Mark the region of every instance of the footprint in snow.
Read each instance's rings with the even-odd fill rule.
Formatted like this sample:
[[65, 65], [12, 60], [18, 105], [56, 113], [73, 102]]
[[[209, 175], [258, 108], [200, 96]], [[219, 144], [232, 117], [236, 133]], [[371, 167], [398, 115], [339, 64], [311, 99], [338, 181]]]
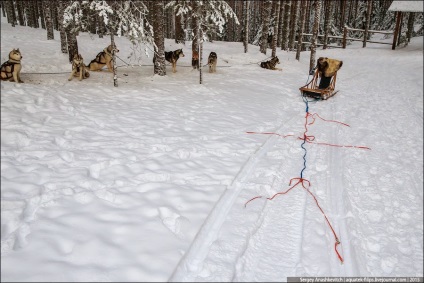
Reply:
[[160, 207], [158, 208], [159, 212], [159, 216], [166, 228], [167, 228], [174, 234], [179, 238], [182, 239], [185, 237], [185, 233], [182, 231], [187, 229], [189, 221], [188, 219], [182, 216], [171, 208], [167, 207]]

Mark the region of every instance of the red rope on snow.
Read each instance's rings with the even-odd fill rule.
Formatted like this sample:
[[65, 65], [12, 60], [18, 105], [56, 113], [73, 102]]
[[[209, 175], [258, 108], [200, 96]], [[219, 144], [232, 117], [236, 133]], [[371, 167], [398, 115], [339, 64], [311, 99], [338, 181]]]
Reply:
[[[266, 198], [269, 200], [273, 200], [278, 195], [286, 194], [298, 185], [301, 184], [304, 189], [312, 196], [316, 204], [320, 210], [324, 217], [333, 234], [335, 239], [335, 243], [334, 248], [337, 255], [342, 264], [344, 261], [337, 248], [340, 243], [339, 239], [327, 216], [319, 204], [318, 200], [313, 193], [309, 190], [310, 184], [309, 180], [302, 178], [303, 169], [301, 175], [301, 176], [296, 178], [292, 178], [289, 183], [290, 188], [285, 191], [279, 192], [270, 197]], [[348, 124], [338, 121], [325, 119], [320, 116], [316, 113], [310, 114], [307, 107], [305, 118], [305, 123], [304, 125], [305, 129], [303, 137], [297, 137], [297, 139], [313, 144], [332, 146], [337, 147], [341, 147], [362, 149], [366, 149], [371, 150], [371, 148], [364, 146], [342, 145], [333, 144], [315, 141], [315, 136], [306, 134], [308, 131], [308, 125], [311, 125], [315, 123], [316, 117], [326, 122], [331, 122], [340, 124], [345, 126], [350, 127]], [[295, 136], [291, 134], [287, 135], [283, 135], [273, 132], [245, 132], [251, 134], [257, 134], [276, 135], [285, 138], [291, 136]], [[263, 197], [261, 196], [257, 196], [245, 202], [245, 208], [248, 203], [254, 200]], [[297, 181], [293, 186], [292, 183], [295, 179]], [[308, 118], [312, 118], [312, 119], [308, 124]]]
[[[301, 184], [304, 189], [314, 198], [316, 204], [322, 213], [333, 234], [335, 238], [335, 251], [341, 263], [343, 263], [343, 259], [337, 249], [337, 247], [340, 243], [340, 242], [336, 233], [322, 208], [321, 207], [317, 199], [313, 193], [309, 190], [310, 185], [310, 181], [306, 179], [298, 177], [294, 178], [292, 178], [289, 183], [290, 188], [285, 191], [276, 193], [271, 197], [266, 198], [269, 200], [273, 200], [277, 195], [285, 194], [292, 190], [295, 187], [300, 184]], [[262, 198], [262, 196], [256, 196], [245, 203], [245, 207], [246, 207], [248, 203], [258, 198]], [[297, 179], [297, 181], [292, 187], [292, 182]]]

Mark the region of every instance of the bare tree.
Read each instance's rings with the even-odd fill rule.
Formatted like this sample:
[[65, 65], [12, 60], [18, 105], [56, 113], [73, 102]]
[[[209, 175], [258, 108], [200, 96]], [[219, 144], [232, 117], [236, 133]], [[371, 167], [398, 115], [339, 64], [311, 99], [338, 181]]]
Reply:
[[63, 0], [59, 0], [58, 3], [58, 7], [57, 11], [58, 15], [58, 20], [60, 35], [61, 49], [62, 53], [67, 53], [68, 51], [68, 49], [66, 37], [66, 33], [63, 23], [64, 5]]

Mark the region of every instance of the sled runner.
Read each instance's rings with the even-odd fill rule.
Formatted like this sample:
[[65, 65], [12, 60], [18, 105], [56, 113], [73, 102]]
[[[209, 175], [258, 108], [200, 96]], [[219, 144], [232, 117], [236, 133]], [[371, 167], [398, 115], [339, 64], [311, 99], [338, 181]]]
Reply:
[[335, 95], [338, 91], [335, 90], [337, 72], [335, 72], [333, 76], [327, 77], [322, 74], [320, 79], [319, 76], [319, 72], [317, 68], [311, 81], [307, 84], [299, 89], [302, 95], [312, 97], [312, 98], [325, 100]]

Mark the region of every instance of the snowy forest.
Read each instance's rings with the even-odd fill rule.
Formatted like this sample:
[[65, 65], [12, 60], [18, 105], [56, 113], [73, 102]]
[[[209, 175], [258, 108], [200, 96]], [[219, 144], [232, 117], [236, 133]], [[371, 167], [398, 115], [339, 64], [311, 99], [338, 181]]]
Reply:
[[[309, 50], [313, 53], [317, 46], [328, 47], [340, 47], [342, 43], [342, 36], [346, 27], [353, 29], [349, 34], [350, 39], [364, 37], [364, 33], [356, 30], [363, 29], [368, 39], [372, 34], [366, 30], [393, 31], [395, 23], [394, 13], [388, 10], [393, 0], [372, 0], [368, 1], [356, 0], [339, 1], [323, 0], [306, 0], [228, 1], [196, 1], [192, 0], [152, 1], [71, 1], [67, 0], [55, 1], [9, 1], [1, 1], [2, 12], [12, 26], [18, 25], [46, 29], [48, 39], [53, 39], [54, 35], [53, 30], [60, 31], [61, 51], [69, 54], [70, 62], [73, 54], [78, 53], [77, 36], [79, 32], [88, 32], [99, 37], [110, 36], [112, 41], [115, 36], [126, 36], [135, 47], [145, 43], [155, 47], [156, 63], [154, 67], [154, 74], [165, 75], [164, 38], [173, 39], [178, 43], [191, 42], [193, 51], [200, 52], [204, 41], [243, 42], [244, 52], [248, 52], [248, 44], [258, 45], [262, 53], [266, 54], [267, 48], [271, 48], [273, 57], [276, 49], [298, 51], [297, 60], [301, 51]], [[403, 13], [401, 28], [397, 43], [407, 45], [411, 37], [423, 35], [423, 13]], [[418, 30], [413, 30], [415, 25], [421, 26]]]

